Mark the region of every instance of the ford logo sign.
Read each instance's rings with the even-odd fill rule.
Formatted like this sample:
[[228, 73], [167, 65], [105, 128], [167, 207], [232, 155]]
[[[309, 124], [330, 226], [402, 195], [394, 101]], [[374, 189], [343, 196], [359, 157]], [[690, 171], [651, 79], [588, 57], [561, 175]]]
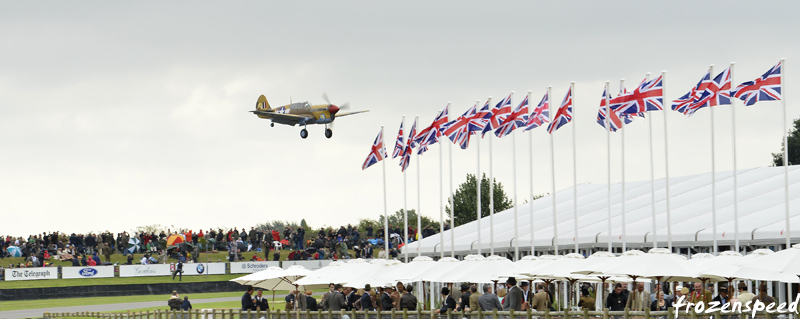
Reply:
[[83, 268], [78, 274], [84, 277], [92, 277], [98, 274], [98, 272], [96, 269], [92, 268]]

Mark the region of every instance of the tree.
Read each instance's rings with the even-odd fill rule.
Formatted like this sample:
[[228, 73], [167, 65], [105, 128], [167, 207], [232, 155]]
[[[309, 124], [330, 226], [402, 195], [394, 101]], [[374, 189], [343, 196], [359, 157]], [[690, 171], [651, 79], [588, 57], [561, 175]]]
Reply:
[[[453, 200], [455, 225], [462, 225], [477, 219], [475, 210], [477, 203], [477, 180], [475, 175], [471, 174], [467, 174], [467, 180], [459, 186], [454, 195]], [[494, 180], [494, 211], [499, 212], [513, 207], [513, 204], [504, 191], [502, 184]], [[483, 174], [481, 185], [481, 217], [489, 216], [490, 212], [490, 202], [489, 198], [490, 190], [489, 179]], [[449, 217], [450, 208], [448, 204], [446, 211]]]
[[[788, 159], [789, 165], [800, 163], [800, 119], [796, 119], [793, 123], [793, 127], [788, 133], [787, 139], [788, 141]], [[773, 166], [783, 166], [783, 148], [784, 144], [782, 141], [781, 146], [781, 150], [777, 153], [772, 153], [773, 161]]]
[[[384, 227], [384, 216], [382, 213], [377, 220], [369, 219], [360, 219], [358, 225], [359, 231], [365, 234], [365, 230], [368, 225], [371, 225], [375, 231]], [[394, 228], [398, 227], [402, 229], [404, 224], [403, 211], [401, 208], [388, 216], [389, 225]], [[422, 228], [425, 228], [431, 225], [438, 233], [439, 227], [439, 223], [431, 218], [426, 216], [421, 216]], [[416, 229], [417, 227], [417, 215], [415, 209], [408, 209], [408, 223], [410, 227]]]

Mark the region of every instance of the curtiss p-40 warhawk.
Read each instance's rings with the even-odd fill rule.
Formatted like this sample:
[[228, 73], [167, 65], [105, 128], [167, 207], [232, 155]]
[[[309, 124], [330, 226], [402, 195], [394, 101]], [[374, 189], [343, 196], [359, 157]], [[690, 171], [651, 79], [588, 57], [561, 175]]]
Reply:
[[332, 133], [333, 121], [339, 117], [367, 112], [367, 110], [354, 112], [340, 113], [339, 110], [344, 110], [350, 108], [348, 103], [338, 106], [330, 103], [326, 94], [322, 94], [327, 104], [312, 105], [308, 102], [295, 102], [275, 108], [271, 108], [265, 96], [261, 95], [257, 101], [255, 110], [250, 112], [255, 114], [260, 118], [271, 120], [271, 128], [275, 123], [294, 126], [299, 125], [304, 126], [299, 135], [304, 139], [308, 137], [308, 132], [305, 125], [314, 124], [325, 124], [325, 136], [331, 139]]

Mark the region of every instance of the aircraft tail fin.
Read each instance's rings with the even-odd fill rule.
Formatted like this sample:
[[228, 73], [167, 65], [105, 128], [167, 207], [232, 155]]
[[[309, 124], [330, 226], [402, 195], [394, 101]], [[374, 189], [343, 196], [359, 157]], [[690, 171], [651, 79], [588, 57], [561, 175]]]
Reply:
[[265, 96], [263, 95], [261, 95], [258, 99], [256, 105], [256, 109], [257, 111], [264, 110], [270, 110], [271, 108]]

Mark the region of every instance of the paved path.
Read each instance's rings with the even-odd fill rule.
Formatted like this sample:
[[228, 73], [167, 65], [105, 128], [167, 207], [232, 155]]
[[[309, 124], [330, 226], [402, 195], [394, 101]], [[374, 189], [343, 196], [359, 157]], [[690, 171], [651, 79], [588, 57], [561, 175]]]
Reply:
[[[119, 303], [113, 304], [91, 305], [32, 309], [8, 311], [0, 311], [0, 318], [5, 319], [30, 318], [41, 318], [44, 312], [97, 312], [116, 311], [121, 310], [145, 308], [162, 306], [166, 309], [166, 301], [152, 301], [148, 302]], [[193, 306], [207, 303], [237, 301], [242, 297], [222, 297], [220, 298], [194, 299], [190, 300]], [[42, 300], [43, 305], [47, 303], [47, 300]], [[281, 295], [280, 300], [284, 299]], [[276, 295], [276, 301], [279, 299]], [[196, 306], [194, 308], [201, 308]]]

